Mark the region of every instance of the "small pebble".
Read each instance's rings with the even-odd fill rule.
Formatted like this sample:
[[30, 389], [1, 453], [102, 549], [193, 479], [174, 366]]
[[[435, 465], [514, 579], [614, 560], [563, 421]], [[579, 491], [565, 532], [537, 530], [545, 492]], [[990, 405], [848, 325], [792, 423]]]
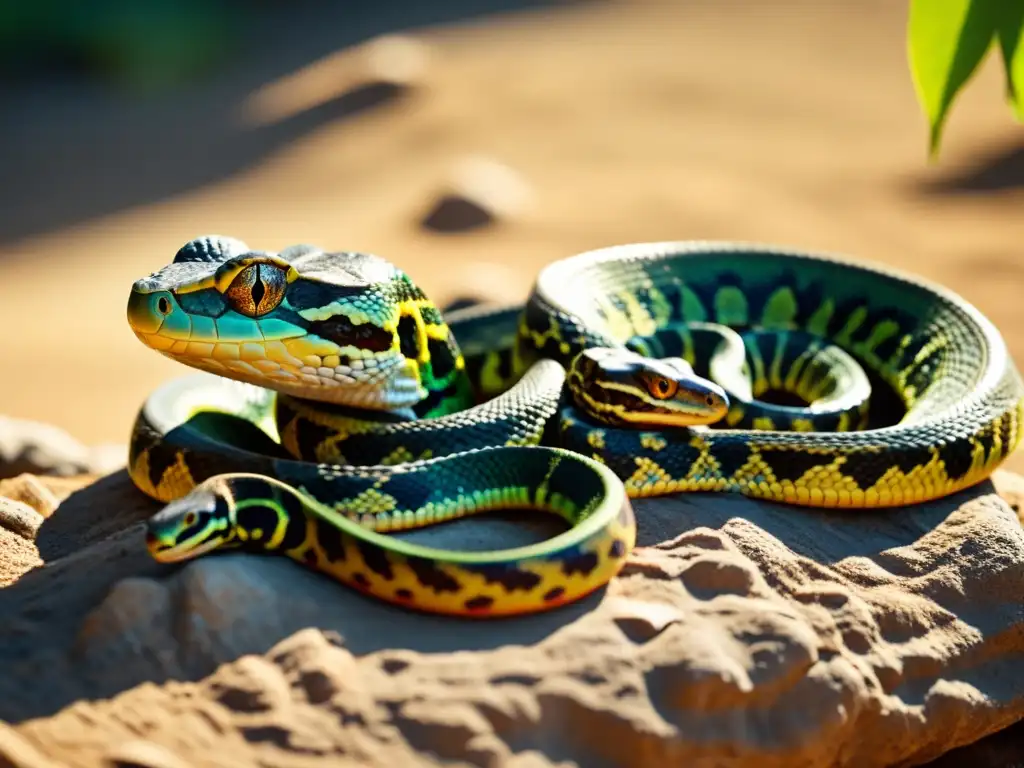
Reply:
[[454, 170], [450, 179], [441, 189], [435, 201], [421, 221], [421, 226], [434, 232], [447, 233], [470, 231], [491, 225], [497, 221], [514, 219], [526, 210], [530, 197], [530, 191], [524, 180], [512, 169], [495, 161], [484, 158], [469, 158], [460, 163]]
[[0, 526], [25, 539], [30, 541], [34, 540], [38, 530], [44, 520], [44, 516], [27, 504], [5, 497], [0, 497]]

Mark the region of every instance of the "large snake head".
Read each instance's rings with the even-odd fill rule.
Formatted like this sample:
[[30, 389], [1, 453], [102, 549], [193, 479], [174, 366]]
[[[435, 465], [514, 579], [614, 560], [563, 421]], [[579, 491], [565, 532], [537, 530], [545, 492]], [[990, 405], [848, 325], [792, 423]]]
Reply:
[[227, 494], [222, 491], [214, 480], [203, 483], [181, 498], [171, 502], [147, 521], [146, 545], [152, 557], [160, 562], [178, 562], [194, 558], [213, 550], [237, 546], [241, 543], [237, 536], [233, 509]]
[[715, 423], [725, 416], [729, 408], [729, 400], [724, 390], [714, 383], [695, 374], [691, 366], [681, 358], [652, 359], [622, 348], [606, 348], [594, 347], [583, 351], [572, 362], [569, 377], [569, 388], [577, 405], [594, 418], [610, 424], [657, 428], [668, 427], [685, 427]]
[[327, 253], [311, 246], [294, 246], [276, 254], [254, 251], [236, 239], [213, 236], [192, 240], [180, 249], [170, 264], [132, 285], [127, 310], [129, 324], [142, 343], [177, 361], [210, 372], [296, 396], [362, 408], [389, 410], [411, 407], [426, 396], [423, 380], [425, 363], [440, 356], [457, 357], [458, 352], [438, 312], [404, 273], [380, 257], [358, 253]]

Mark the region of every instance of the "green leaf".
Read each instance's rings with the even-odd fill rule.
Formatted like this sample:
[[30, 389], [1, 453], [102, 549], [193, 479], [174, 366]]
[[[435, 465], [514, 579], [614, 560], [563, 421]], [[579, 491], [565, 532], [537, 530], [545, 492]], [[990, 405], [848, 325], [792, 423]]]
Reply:
[[1024, 0], [1005, 0], [1002, 8], [997, 30], [1006, 76], [1006, 84], [1007, 96], [1017, 120], [1024, 122], [1024, 43]]
[[975, 72], [993, 42], [1001, 15], [1000, 4], [1018, 0], [911, 0], [908, 21], [908, 57], [916, 91], [929, 123], [930, 131], [929, 151], [932, 158], [936, 155], [949, 108], [957, 94]]

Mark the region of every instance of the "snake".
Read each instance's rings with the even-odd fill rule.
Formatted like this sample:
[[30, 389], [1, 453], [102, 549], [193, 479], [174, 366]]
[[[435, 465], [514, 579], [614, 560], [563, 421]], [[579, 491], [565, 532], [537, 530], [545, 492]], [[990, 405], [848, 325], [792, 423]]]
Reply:
[[[129, 445], [128, 472], [137, 489], [165, 505], [146, 521], [147, 550], [160, 563], [181, 563], [217, 550], [282, 554], [367, 596], [413, 610], [464, 617], [511, 616], [547, 610], [579, 600], [615, 579], [636, 545], [637, 521], [631, 499], [688, 492], [731, 493], [796, 507], [869, 510], [924, 503], [984, 481], [1020, 442], [1024, 386], [999, 331], [978, 309], [949, 289], [889, 268], [831, 254], [740, 242], [686, 241], [613, 245], [551, 262], [540, 270], [525, 303], [441, 311], [398, 266], [373, 254], [294, 245], [277, 252], [254, 250], [236, 238], [210, 234], [187, 242], [166, 265], [132, 285], [127, 308], [128, 324], [142, 344], [197, 371], [157, 387], [138, 410]], [[537, 510], [561, 517], [567, 529], [539, 543], [489, 551], [431, 548], [402, 535], [413, 529], [494, 510]]]

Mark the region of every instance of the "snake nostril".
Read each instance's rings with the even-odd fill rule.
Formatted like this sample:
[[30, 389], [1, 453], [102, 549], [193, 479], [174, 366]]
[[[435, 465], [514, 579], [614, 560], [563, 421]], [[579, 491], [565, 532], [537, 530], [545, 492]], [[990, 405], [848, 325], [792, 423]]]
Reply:
[[160, 313], [164, 315], [170, 314], [171, 310], [171, 304], [168, 298], [164, 297], [159, 297], [157, 304], [157, 308]]

